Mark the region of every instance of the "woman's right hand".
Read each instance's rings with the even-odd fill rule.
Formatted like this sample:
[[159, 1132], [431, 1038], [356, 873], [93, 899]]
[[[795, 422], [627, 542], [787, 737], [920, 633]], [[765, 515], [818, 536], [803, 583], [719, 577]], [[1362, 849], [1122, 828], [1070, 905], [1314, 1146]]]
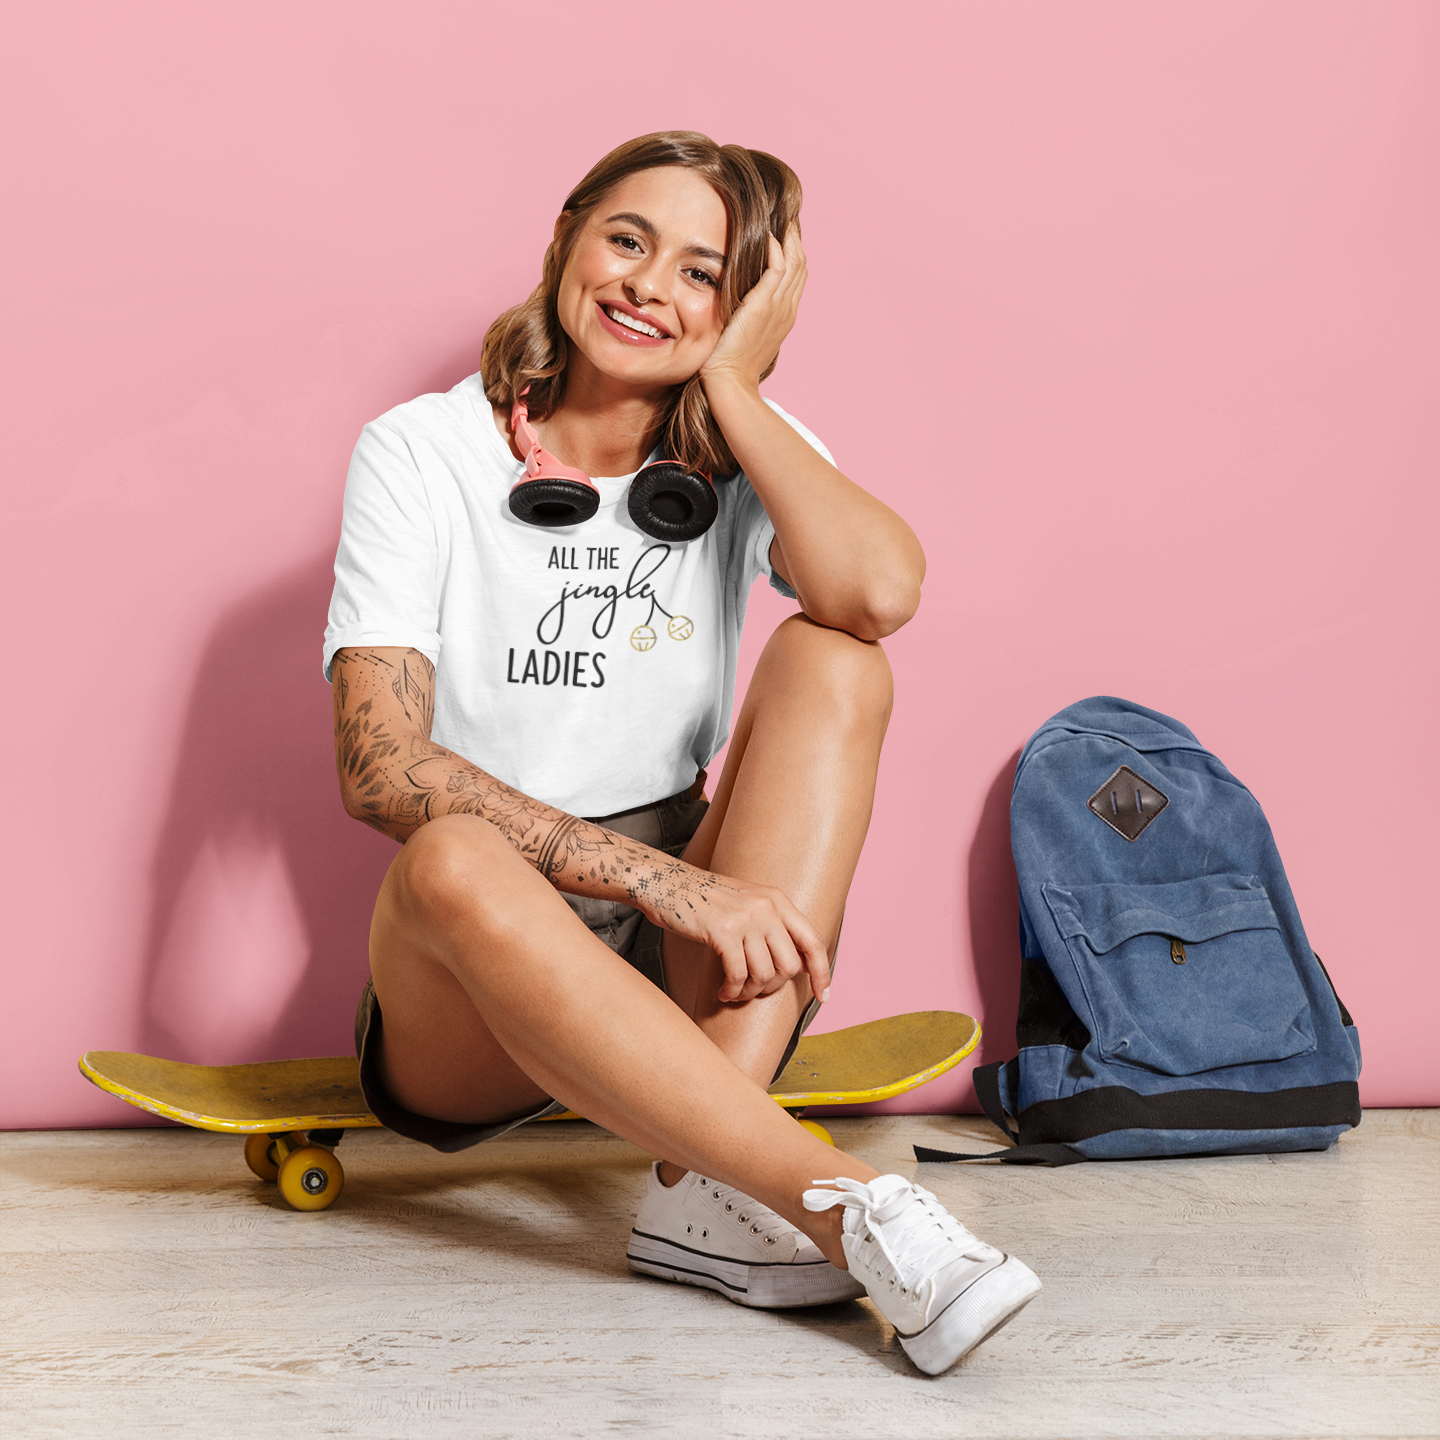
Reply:
[[717, 997], [723, 1002], [744, 1001], [776, 992], [803, 973], [808, 976], [814, 995], [823, 1002], [829, 997], [830, 965], [826, 946], [818, 931], [782, 890], [723, 876], [674, 860], [634, 884], [634, 902], [655, 924], [708, 946], [717, 954], [726, 976]]
[[744, 296], [699, 373], [708, 391], [731, 376], [744, 388], [757, 392], [761, 377], [775, 361], [782, 343], [794, 327], [808, 272], [798, 225], [792, 223], [783, 245], [772, 235], [768, 239], [768, 266], [754, 287]]

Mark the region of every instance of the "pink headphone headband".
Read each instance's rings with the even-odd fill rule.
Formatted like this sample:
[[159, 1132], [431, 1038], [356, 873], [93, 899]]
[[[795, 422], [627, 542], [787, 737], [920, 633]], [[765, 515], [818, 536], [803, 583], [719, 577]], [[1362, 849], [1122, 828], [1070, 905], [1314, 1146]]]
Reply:
[[523, 398], [529, 391], [528, 385], [515, 399], [512, 406], [512, 429], [521, 447], [525, 452], [526, 480], [544, 479], [565, 480], [580, 483], [590, 488], [595, 489], [589, 476], [577, 468], [566, 466], [541, 446], [537, 433], [528, 418], [528, 408]]

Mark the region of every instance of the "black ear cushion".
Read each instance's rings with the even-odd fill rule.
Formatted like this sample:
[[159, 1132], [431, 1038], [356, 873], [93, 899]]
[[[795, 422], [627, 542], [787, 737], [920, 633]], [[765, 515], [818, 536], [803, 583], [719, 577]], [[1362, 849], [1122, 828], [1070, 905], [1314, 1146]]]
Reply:
[[585, 521], [595, 514], [599, 504], [599, 495], [596, 490], [577, 481], [547, 478], [522, 482], [512, 489], [509, 496], [509, 508], [516, 517], [529, 524], [545, 527], [569, 526]]
[[632, 482], [628, 497], [628, 511], [635, 523], [645, 533], [660, 540], [687, 541], [703, 534], [711, 527], [718, 513], [718, 501], [713, 484], [703, 476], [688, 472], [680, 465], [666, 461], [645, 467]]

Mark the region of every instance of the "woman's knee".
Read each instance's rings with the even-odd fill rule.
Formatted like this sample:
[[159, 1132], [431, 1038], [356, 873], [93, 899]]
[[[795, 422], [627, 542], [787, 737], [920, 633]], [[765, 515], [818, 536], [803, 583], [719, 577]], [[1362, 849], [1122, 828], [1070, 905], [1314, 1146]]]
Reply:
[[387, 875], [383, 894], [410, 924], [447, 929], [462, 922], [468, 927], [507, 924], [509, 912], [522, 904], [514, 880], [528, 868], [492, 823], [476, 816], [456, 814], [438, 817], [421, 827], [406, 842]]
[[834, 722], [884, 731], [889, 721], [894, 695], [893, 675], [885, 651], [878, 641], [861, 641], [847, 632], [820, 626], [801, 614], [787, 618], [774, 632], [757, 667], [757, 677], [768, 670], [783, 685], [801, 687], [821, 705]]

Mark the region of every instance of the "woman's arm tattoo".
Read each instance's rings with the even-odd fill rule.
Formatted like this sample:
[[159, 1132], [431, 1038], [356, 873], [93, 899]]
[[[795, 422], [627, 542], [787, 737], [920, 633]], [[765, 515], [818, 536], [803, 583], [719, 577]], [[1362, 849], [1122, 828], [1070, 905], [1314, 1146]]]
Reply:
[[521, 856], [551, 882], [573, 893], [599, 893], [674, 920], [703, 901], [707, 892], [725, 883], [704, 871], [526, 795], [430, 739], [434, 699], [434, 666], [422, 652], [346, 648], [338, 652], [332, 664], [337, 772], [349, 812], [401, 843], [426, 822], [447, 813], [474, 814], [492, 823]]

